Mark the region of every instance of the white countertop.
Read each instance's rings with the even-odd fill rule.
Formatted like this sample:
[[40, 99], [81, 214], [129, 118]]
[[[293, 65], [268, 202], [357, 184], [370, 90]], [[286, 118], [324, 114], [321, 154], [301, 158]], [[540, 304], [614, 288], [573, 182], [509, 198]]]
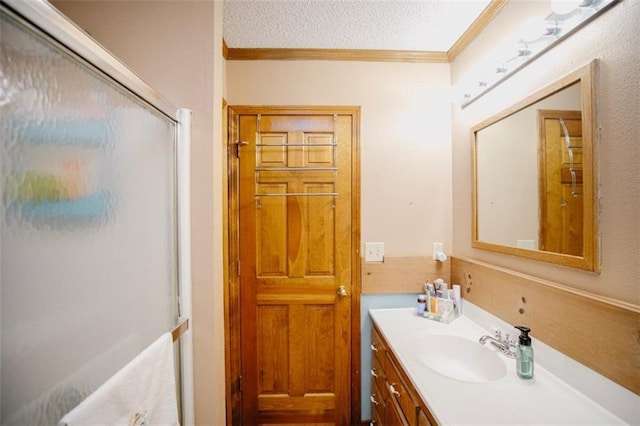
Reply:
[[[415, 315], [415, 308], [387, 309], [374, 309], [369, 312], [372, 319], [390, 346], [391, 350], [411, 379], [413, 385], [427, 404], [438, 422], [443, 425], [502, 424], [610, 425], [631, 423], [640, 424], [640, 397], [622, 388], [609, 392], [613, 405], [624, 405], [619, 415], [623, 420], [589, 398], [546, 369], [536, 359], [534, 380], [520, 380], [515, 372], [515, 360], [498, 353], [505, 361], [507, 372], [503, 378], [489, 383], [470, 383], [456, 380], [440, 374], [422, 363], [416, 343], [421, 337], [430, 334], [451, 334], [477, 342], [480, 336], [494, 333], [468, 317], [467, 310], [476, 313], [482, 310], [466, 302], [464, 315], [447, 325]], [[611, 388], [613, 382], [599, 375], [607, 382], [603, 387], [605, 391]], [[549, 349], [540, 347], [542, 355], [549, 358]], [[534, 339], [534, 352], [541, 344]]]

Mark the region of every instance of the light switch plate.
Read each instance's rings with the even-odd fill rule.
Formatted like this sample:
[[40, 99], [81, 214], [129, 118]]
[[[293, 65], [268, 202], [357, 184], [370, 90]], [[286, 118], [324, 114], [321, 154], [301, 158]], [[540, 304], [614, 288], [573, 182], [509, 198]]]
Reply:
[[365, 262], [384, 262], [384, 242], [365, 242]]

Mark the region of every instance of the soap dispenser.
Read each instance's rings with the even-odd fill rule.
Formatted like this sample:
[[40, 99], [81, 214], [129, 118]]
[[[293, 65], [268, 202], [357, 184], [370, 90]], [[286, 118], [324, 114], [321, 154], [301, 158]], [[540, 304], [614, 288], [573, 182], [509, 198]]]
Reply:
[[532, 379], [534, 376], [534, 353], [531, 345], [532, 341], [528, 334], [531, 330], [527, 327], [521, 326], [514, 327], [521, 331], [519, 338], [519, 342], [516, 353], [516, 367], [518, 376], [522, 379]]

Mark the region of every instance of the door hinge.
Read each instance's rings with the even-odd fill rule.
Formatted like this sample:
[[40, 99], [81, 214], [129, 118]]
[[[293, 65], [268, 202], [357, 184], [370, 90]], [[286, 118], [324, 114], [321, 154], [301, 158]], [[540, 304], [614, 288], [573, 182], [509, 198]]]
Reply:
[[231, 392], [235, 394], [236, 393], [242, 393], [242, 376], [238, 376], [234, 382], [232, 386]]

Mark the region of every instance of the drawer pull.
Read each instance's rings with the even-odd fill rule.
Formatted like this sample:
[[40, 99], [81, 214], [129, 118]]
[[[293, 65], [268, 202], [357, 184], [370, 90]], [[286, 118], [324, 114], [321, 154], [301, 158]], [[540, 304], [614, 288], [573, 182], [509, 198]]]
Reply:
[[380, 403], [376, 400], [375, 395], [372, 395], [370, 398], [371, 402], [375, 405], [378, 406], [379, 404]]
[[375, 378], [378, 378], [379, 377], [375, 370], [376, 369], [372, 369], [371, 372], [371, 376]]
[[400, 392], [399, 392], [395, 389], [394, 384], [390, 384], [389, 387], [389, 389], [392, 395], [396, 395], [394, 396], [398, 397], [400, 396]]
[[371, 350], [375, 351], [373, 352], [378, 352], [379, 350], [375, 344], [371, 344]]

